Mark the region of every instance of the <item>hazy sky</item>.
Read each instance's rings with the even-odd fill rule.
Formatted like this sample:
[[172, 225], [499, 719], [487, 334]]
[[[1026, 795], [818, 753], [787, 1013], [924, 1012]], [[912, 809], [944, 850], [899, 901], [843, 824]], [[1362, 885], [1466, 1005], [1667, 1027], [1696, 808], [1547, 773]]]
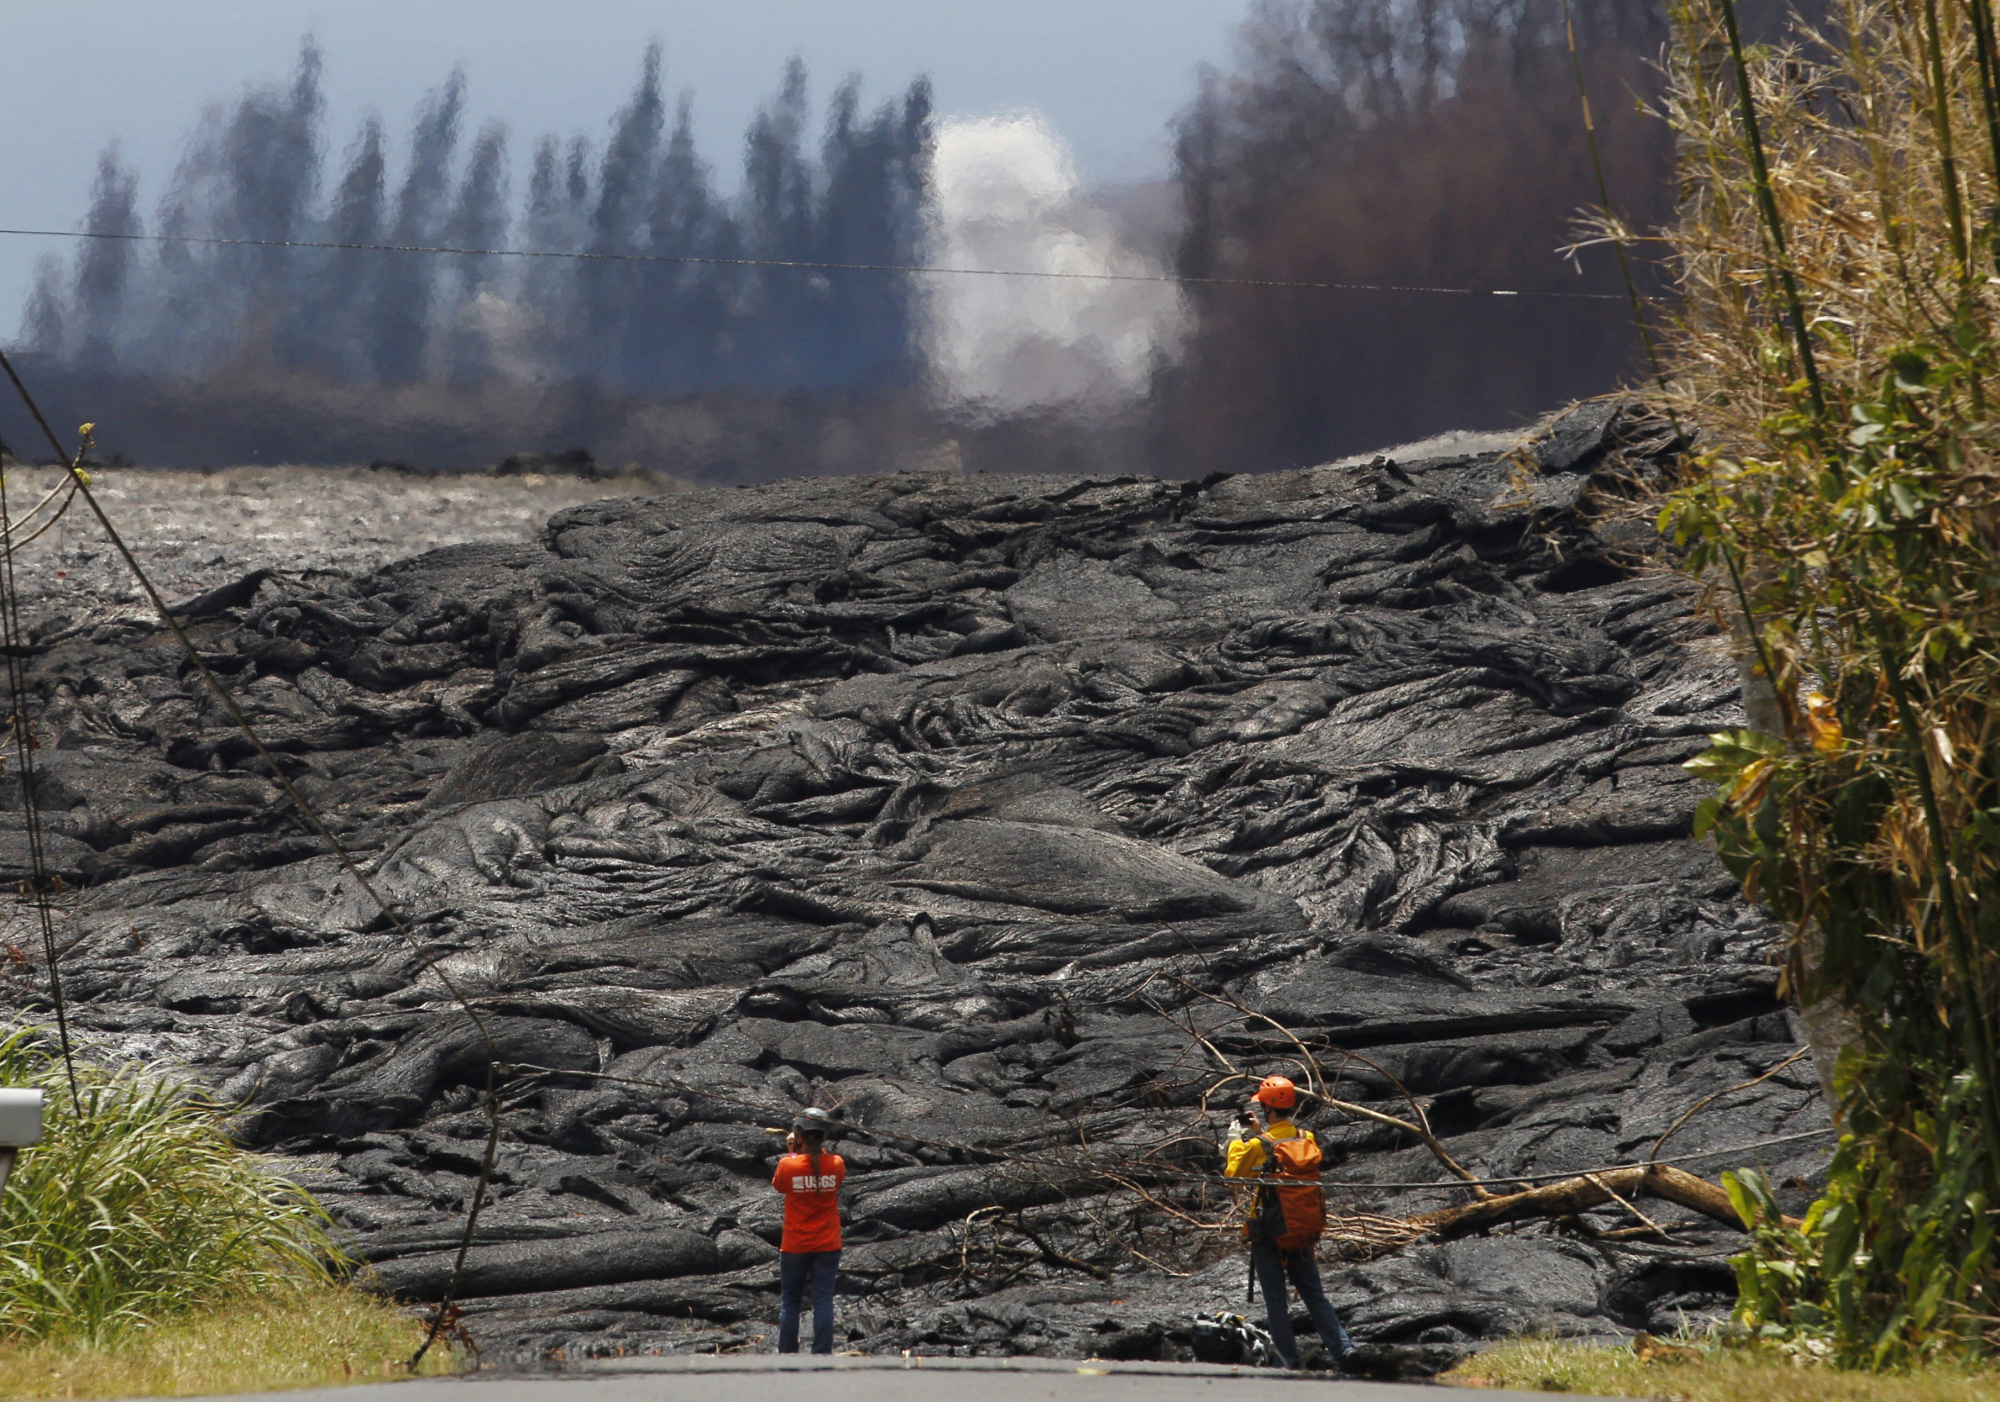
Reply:
[[[611, 114], [632, 88], [646, 41], [664, 41], [667, 90], [693, 89], [703, 152], [733, 187], [748, 117], [775, 90], [783, 61], [796, 52], [810, 65], [816, 104], [845, 73], [862, 71], [870, 103], [928, 73], [945, 116], [1039, 109], [1071, 143], [1086, 180], [1129, 180], [1165, 173], [1168, 161], [1167, 121], [1190, 93], [1195, 65], [1226, 58], [1246, 0], [587, 0], [0, 0], [5, 123], [0, 125], [0, 227], [73, 229], [82, 218], [98, 152], [113, 139], [141, 177], [140, 202], [148, 220], [182, 143], [205, 103], [288, 73], [304, 32], [316, 34], [325, 53], [330, 145], [337, 158], [364, 111], [381, 111], [399, 147], [418, 99], [460, 62], [469, 74], [469, 131], [489, 115], [508, 121], [518, 162], [545, 130], [601, 137]], [[36, 256], [56, 248], [68, 259], [74, 242], [0, 236], [0, 338], [11, 340]]]

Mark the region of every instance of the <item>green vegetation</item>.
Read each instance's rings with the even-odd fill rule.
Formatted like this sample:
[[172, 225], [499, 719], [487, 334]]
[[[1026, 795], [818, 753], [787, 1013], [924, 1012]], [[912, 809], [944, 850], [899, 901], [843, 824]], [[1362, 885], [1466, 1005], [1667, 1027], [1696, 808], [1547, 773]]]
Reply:
[[227, 1140], [213, 1108], [181, 1087], [131, 1068], [113, 1070], [79, 1059], [80, 1106], [72, 1100], [62, 1065], [39, 1032], [27, 1030], [0, 1042], [0, 1084], [42, 1087], [47, 1097], [45, 1141], [22, 1155], [0, 1201], [0, 1337], [50, 1338], [61, 1336], [104, 1344], [125, 1331], [229, 1300], [329, 1282], [338, 1256], [328, 1236], [325, 1214], [309, 1196]]
[[1457, 1386], [1571, 1393], [1596, 1396], [1672, 1399], [1676, 1402], [1991, 1402], [2000, 1396], [2000, 1374], [1933, 1367], [1894, 1377], [1837, 1368], [1815, 1359], [1810, 1349], [1752, 1348], [1704, 1343], [1657, 1344], [1643, 1337], [1635, 1348], [1539, 1339], [1519, 1339], [1474, 1356], [1442, 1376], [1439, 1381]]
[[1698, 822], [1753, 897], [1766, 902], [1791, 930], [1785, 979], [1802, 1006], [1822, 1069], [1831, 1066], [1844, 1128], [1826, 1195], [1798, 1230], [1780, 1224], [1768, 1187], [1750, 1173], [1731, 1178], [1732, 1194], [1764, 1222], [1739, 1267], [1739, 1321], [1756, 1339], [1822, 1343], [1837, 1361], [1879, 1369], [1986, 1355], [2000, 1339], [2000, 1276], [1992, 1214], [2000, 1205], [2000, 898], [2000, 382], [2000, 229], [2000, 66], [1988, 0], [1830, 0], [1833, 27], [1783, 52], [1742, 51], [1728, 0], [1679, 0], [1669, 113], [1682, 140], [1683, 219], [1670, 240], [1684, 301], [1669, 349], [1671, 408], [1701, 428], [1704, 453], [1661, 517], [1744, 641], [1752, 728], [1722, 736], [1692, 767], [1719, 785]]
[[[132, 1330], [107, 1345], [71, 1338], [0, 1343], [0, 1399], [167, 1396], [263, 1390], [385, 1380], [410, 1376], [404, 1366], [424, 1334], [420, 1322], [355, 1290], [340, 1286], [295, 1286], [268, 1297], [238, 1299], [152, 1327]], [[425, 1374], [448, 1372], [455, 1366], [449, 1350], [433, 1349], [421, 1370]]]
[[[345, 1263], [331, 1242], [325, 1212], [307, 1194], [228, 1140], [216, 1109], [196, 1092], [131, 1067], [117, 1069], [78, 1059], [79, 1104], [46, 1033], [30, 1028], [0, 1040], [0, 1085], [41, 1087], [47, 1095], [44, 1143], [23, 1152], [0, 1200], [0, 1398], [173, 1394], [308, 1385], [396, 1375], [423, 1337], [417, 1320], [342, 1283]], [[448, 1349], [427, 1358], [430, 1372], [452, 1367]]]

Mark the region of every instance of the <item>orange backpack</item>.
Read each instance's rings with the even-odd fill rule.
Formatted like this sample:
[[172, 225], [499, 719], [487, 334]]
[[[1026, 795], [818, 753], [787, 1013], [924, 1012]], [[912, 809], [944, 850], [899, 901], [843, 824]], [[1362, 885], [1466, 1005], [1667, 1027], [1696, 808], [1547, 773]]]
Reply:
[[1311, 1248], [1324, 1233], [1325, 1219], [1323, 1191], [1321, 1186], [1322, 1152], [1312, 1138], [1302, 1132], [1292, 1139], [1276, 1141], [1266, 1135], [1257, 1136], [1265, 1151], [1254, 1209], [1244, 1228], [1245, 1240], [1269, 1239], [1284, 1253]]

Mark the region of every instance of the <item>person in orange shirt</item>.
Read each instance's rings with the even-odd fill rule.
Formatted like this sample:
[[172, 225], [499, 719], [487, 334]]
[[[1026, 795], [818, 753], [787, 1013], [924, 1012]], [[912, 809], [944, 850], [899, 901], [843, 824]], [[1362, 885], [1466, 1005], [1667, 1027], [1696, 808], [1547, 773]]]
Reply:
[[784, 1196], [785, 1208], [780, 1263], [780, 1316], [778, 1352], [797, 1353], [802, 1297], [810, 1283], [813, 1318], [812, 1354], [830, 1355], [833, 1349], [835, 1284], [842, 1243], [838, 1196], [847, 1168], [840, 1155], [824, 1152], [825, 1137], [835, 1123], [825, 1109], [808, 1109], [795, 1118], [787, 1143], [788, 1153], [780, 1159], [771, 1184]]

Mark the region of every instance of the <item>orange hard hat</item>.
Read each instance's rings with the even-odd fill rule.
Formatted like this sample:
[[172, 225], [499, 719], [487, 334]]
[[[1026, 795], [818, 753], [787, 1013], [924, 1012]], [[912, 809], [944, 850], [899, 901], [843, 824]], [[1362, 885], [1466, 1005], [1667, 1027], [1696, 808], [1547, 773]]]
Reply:
[[1295, 1084], [1288, 1078], [1276, 1074], [1263, 1079], [1253, 1097], [1257, 1101], [1274, 1109], [1292, 1109], [1297, 1101], [1298, 1093]]

